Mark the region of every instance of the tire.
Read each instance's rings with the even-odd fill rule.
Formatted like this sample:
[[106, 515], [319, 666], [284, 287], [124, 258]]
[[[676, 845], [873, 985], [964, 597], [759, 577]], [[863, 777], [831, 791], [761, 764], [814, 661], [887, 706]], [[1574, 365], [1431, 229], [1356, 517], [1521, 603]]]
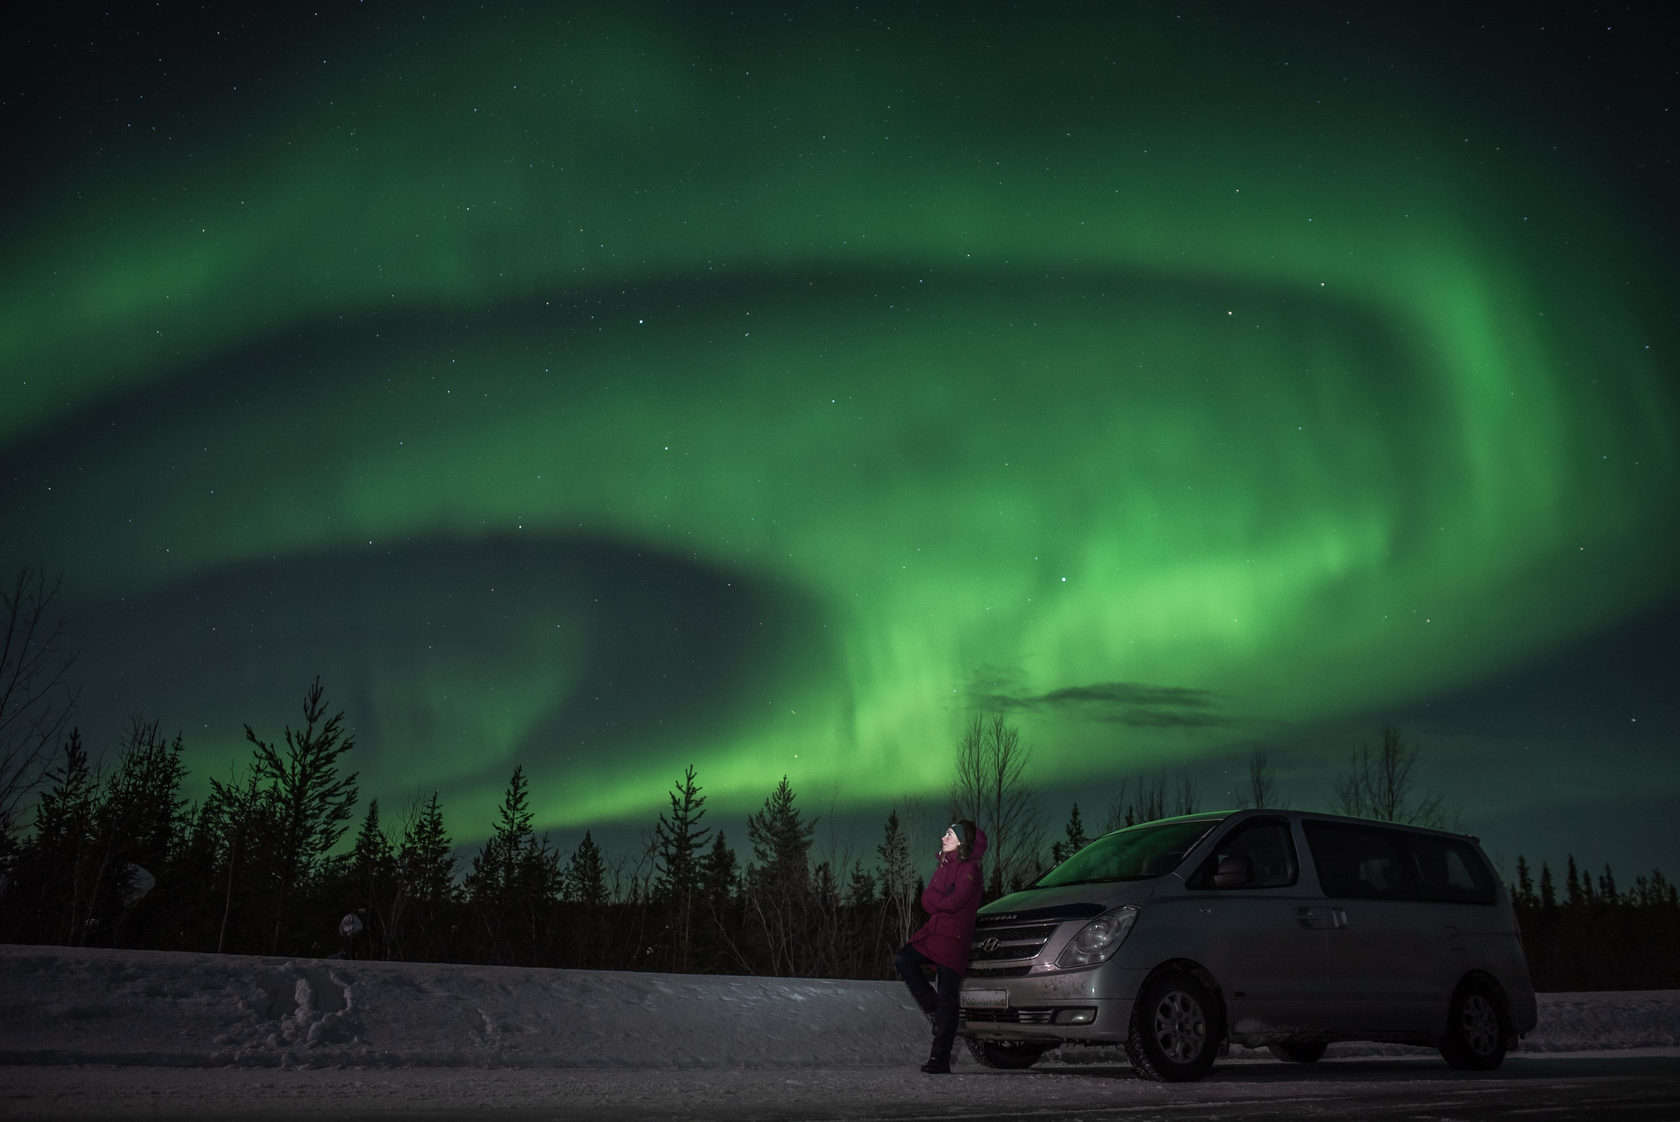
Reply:
[[964, 1040], [970, 1053], [978, 1063], [989, 1068], [1011, 1070], [1025, 1069], [1040, 1059], [1049, 1046], [1025, 1041], [1008, 1041], [978, 1040], [967, 1036]]
[[1446, 1033], [1438, 1047], [1448, 1066], [1461, 1070], [1487, 1071], [1499, 1067], [1506, 1053], [1508, 1033], [1502, 1005], [1495, 993], [1483, 983], [1471, 981], [1461, 985], [1450, 1006]]
[[1190, 974], [1169, 970], [1156, 976], [1146, 984], [1134, 1009], [1125, 1051], [1138, 1076], [1155, 1081], [1180, 1082], [1198, 1080], [1211, 1071], [1223, 1033], [1220, 1010], [1214, 995]]
[[1268, 1049], [1275, 1058], [1283, 1062], [1307, 1064], [1314, 1063], [1322, 1058], [1327, 1048], [1327, 1042], [1321, 1041], [1296, 1039], [1276, 1042], [1268, 1045]]

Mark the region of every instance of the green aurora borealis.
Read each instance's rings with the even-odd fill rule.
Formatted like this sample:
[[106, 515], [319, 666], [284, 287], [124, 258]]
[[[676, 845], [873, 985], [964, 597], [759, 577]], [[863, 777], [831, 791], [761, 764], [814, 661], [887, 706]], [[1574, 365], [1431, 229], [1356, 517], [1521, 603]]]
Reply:
[[244, 759], [240, 723], [277, 737], [317, 672], [356, 732], [363, 792], [391, 807], [437, 786], [458, 841], [482, 832], [515, 762], [527, 767], [543, 826], [562, 838], [617, 821], [649, 826], [690, 761], [726, 831], [786, 774], [814, 812], [941, 797], [965, 716], [1002, 706], [1021, 727], [1046, 789], [1071, 790], [1098, 819], [1113, 776], [1204, 765], [1203, 803], [1256, 746], [1275, 757], [1285, 794], [1309, 803], [1379, 721], [1401, 720], [1441, 786], [1461, 762], [1464, 823], [1556, 862], [1564, 845], [1512, 825], [1629, 793], [1680, 796], [1671, 701], [1634, 734], [1620, 709], [1591, 724], [1589, 690], [1546, 732], [1434, 722], [1418, 715], [1673, 605], [1676, 559], [1672, 121], [1642, 81], [1635, 26], [1606, 45], [1532, 14], [1508, 28], [1351, 5], [1284, 22], [1208, 6], [844, 11], [805, 5], [718, 17], [678, 5], [367, 6], [260, 28], [130, 20], [43, 38], [5, 134], [32, 174], [6, 188], [0, 303], [0, 465], [7, 560], [65, 573], [65, 612], [83, 649], [85, 737], [108, 743], [136, 707], [184, 733], [196, 776]]

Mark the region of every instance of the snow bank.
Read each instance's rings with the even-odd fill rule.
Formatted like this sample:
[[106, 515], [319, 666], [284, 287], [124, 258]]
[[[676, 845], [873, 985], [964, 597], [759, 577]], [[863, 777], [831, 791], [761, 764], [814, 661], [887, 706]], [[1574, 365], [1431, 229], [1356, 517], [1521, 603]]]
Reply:
[[98, 1063], [169, 1066], [271, 1065], [633, 1067], [708, 1067], [902, 1064], [925, 1059], [926, 1024], [899, 986], [887, 983], [707, 976], [6, 946], [0, 948], [0, 1063]]
[[[506, 968], [478, 966], [274, 958], [137, 951], [0, 946], [0, 1063], [200, 1067], [463, 1067], [624, 1068], [905, 1067], [926, 1058], [927, 1025], [897, 983]], [[1680, 990], [1636, 993], [1542, 995], [1539, 1030], [1524, 1041], [1525, 1052], [1680, 1047]]]

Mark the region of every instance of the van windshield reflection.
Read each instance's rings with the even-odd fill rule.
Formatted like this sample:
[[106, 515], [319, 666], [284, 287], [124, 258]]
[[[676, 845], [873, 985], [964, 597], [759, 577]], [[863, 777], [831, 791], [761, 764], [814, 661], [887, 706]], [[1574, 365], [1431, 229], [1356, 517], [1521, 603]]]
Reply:
[[1175, 869], [1198, 840], [1219, 823], [1220, 819], [1196, 819], [1132, 827], [1106, 835], [1089, 844], [1034, 883], [1032, 888], [1048, 888], [1090, 883], [1143, 879], [1162, 875]]

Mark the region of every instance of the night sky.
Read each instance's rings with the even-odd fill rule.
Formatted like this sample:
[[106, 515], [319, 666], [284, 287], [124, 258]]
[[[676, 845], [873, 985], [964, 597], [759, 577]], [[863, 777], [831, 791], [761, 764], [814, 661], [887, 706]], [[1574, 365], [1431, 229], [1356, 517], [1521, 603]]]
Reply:
[[393, 817], [435, 788], [457, 842], [483, 837], [516, 763], [530, 776], [539, 826], [568, 852], [586, 827], [629, 848], [692, 762], [713, 824], [745, 848], [744, 819], [786, 774], [808, 813], [861, 824], [852, 852], [871, 855], [889, 803], [914, 797], [941, 815], [959, 731], [973, 713], [1005, 712], [1031, 750], [1052, 837], [1075, 799], [1095, 826], [1122, 776], [1192, 773], [1205, 809], [1243, 794], [1249, 753], [1266, 751], [1286, 802], [1324, 808], [1352, 749], [1394, 723], [1421, 752], [1420, 776], [1500, 860], [1680, 874], [1677, 672], [1676, 65], [1661, 24], [1613, 5], [1224, 5], [646, 5], [348, 3], [167, 15], [70, 4], [5, 46], [0, 277], [0, 560], [61, 575], [89, 745], [113, 747], [136, 712], [183, 734], [195, 784], [244, 768], [243, 723], [277, 741], [317, 675], [355, 733], [362, 791]]

